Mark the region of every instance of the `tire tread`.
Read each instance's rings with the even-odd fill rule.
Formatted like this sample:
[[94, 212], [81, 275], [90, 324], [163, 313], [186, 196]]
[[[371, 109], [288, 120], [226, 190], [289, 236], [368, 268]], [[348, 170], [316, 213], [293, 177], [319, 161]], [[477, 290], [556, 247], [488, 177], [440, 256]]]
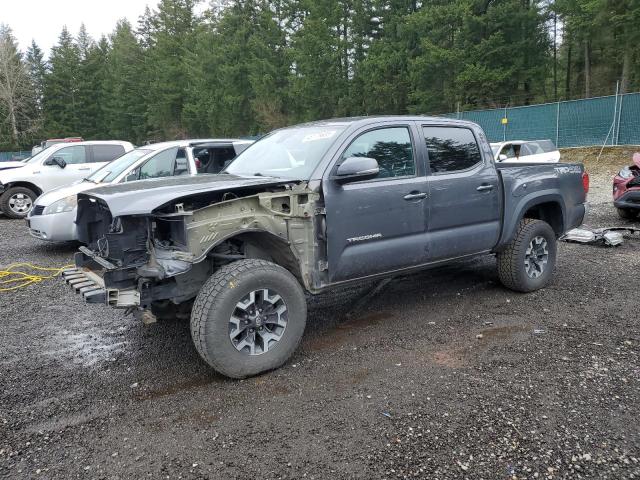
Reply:
[[[226, 265], [217, 270], [203, 285], [193, 305], [191, 317], [191, 334], [196, 349], [203, 359], [216, 370], [220, 372], [225, 371], [224, 366], [209, 354], [206, 347], [206, 328], [208, 317], [208, 313], [213, 307], [216, 297], [222, 293], [234, 279], [248, 272], [268, 271], [288, 272], [282, 267], [269, 261], [258, 259], [247, 259], [236, 261]], [[225, 376], [232, 376], [225, 372]], [[244, 378], [239, 375], [235, 378]]]
[[521, 283], [519, 276], [521, 267], [518, 253], [522, 248], [526, 248], [525, 242], [529, 231], [535, 229], [540, 224], [546, 224], [542, 221], [537, 219], [527, 218], [523, 218], [520, 222], [512, 241], [505, 249], [498, 253], [497, 258], [498, 275], [501, 282], [504, 286], [512, 290], [520, 292], [527, 292], [531, 290]]

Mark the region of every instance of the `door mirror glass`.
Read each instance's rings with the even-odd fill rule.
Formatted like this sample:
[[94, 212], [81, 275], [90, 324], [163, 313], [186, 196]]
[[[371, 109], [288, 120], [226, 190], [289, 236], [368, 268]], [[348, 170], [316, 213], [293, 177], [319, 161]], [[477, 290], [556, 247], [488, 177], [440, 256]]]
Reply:
[[341, 183], [353, 180], [362, 180], [374, 178], [379, 174], [379, 166], [377, 160], [369, 157], [349, 157], [344, 160], [338, 168], [335, 175], [334, 180]]
[[67, 164], [65, 160], [63, 158], [59, 157], [54, 157], [47, 159], [44, 164], [47, 166], [52, 166], [56, 165], [61, 168], [63, 169], [65, 168]]

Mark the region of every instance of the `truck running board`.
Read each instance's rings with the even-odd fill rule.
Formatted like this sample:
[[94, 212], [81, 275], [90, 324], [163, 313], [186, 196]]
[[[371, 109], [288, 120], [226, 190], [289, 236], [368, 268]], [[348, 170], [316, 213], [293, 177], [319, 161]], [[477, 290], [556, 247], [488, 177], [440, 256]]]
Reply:
[[66, 283], [72, 287], [76, 293], [81, 293], [86, 303], [100, 303], [105, 304], [107, 297], [101, 278], [97, 275], [86, 272], [79, 268], [73, 268], [62, 272], [62, 275]]

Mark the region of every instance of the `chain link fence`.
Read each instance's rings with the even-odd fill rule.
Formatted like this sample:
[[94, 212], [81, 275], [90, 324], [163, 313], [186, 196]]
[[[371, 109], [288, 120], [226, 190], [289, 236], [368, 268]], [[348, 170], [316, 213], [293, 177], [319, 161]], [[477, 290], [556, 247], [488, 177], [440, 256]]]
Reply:
[[18, 160], [22, 160], [27, 158], [31, 156], [31, 151], [14, 151], [12, 152], [0, 152], [0, 162], [7, 161]]
[[640, 145], [640, 93], [623, 94], [543, 104], [495, 109], [457, 112], [445, 116], [468, 120], [480, 124], [491, 142], [497, 142], [509, 140], [528, 140], [551, 139], [559, 147], [572, 147], [602, 145]]

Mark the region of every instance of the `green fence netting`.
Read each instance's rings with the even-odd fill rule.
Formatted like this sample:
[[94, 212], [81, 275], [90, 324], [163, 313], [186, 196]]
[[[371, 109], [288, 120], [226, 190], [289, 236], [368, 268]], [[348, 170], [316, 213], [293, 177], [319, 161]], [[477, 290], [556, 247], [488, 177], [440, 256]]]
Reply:
[[490, 141], [551, 139], [560, 147], [567, 147], [601, 145], [619, 145], [640, 144], [640, 93], [621, 94], [601, 97], [544, 104], [496, 109], [456, 112], [445, 116], [469, 120], [482, 126]]
[[0, 152], [0, 162], [5, 161], [17, 160], [21, 160], [27, 158], [32, 155], [30, 151], [15, 151], [13, 152]]

